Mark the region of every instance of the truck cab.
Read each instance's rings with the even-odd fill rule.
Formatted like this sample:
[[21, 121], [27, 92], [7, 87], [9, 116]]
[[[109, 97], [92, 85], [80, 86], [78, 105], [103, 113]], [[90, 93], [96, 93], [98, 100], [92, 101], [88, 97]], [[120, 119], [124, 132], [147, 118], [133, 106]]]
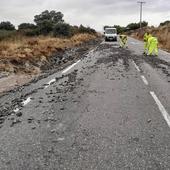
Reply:
[[117, 29], [113, 27], [107, 27], [109, 28], [105, 28], [104, 31], [105, 41], [117, 41]]

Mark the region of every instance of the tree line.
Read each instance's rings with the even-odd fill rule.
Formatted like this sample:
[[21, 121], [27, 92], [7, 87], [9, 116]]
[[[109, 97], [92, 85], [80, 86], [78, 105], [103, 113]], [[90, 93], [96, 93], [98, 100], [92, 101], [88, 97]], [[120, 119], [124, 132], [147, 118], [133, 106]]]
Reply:
[[[116, 25], [112, 26], [116, 28], [118, 33], [122, 33], [127, 31], [139, 29], [140, 27], [140, 23], [131, 23], [129, 24], [125, 27], [118, 25]], [[148, 22], [144, 21], [142, 23], [142, 27], [144, 27], [148, 26]], [[106, 27], [110, 27], [106, 25], [105, 27], [104, 25], [104, 30]]]
[[34, 23], [36, 24], [30, 23], [21, 23], [16, 30], [15, 26], [12, 23], [8, 21], [4, 22], [0, 22], [0, 31], [16, 31], [23, 34], [27, 36], [50, 35], [55, 36], [53, 37], [64, 36], [71, 36], [77, 33], [88, 33], [93, 34], [97, 32], [93, 29], [89, 27], [86, 27], [82, 25], [78, 26], [73, 26], [65, 22], [63, 18], [64, 17], [63, 13], [54, 11], [55, 10], [50, 11], [46, 10], [41, 13], [42, 14], [36, 15], [34, 17]]
[[[116, 28], [118, 33], [122, 33], [128, 31], [135, 30], [140, 28], [140, 23], [131, 23], [129, 24], [125, 27], [118, 25], [116, 25], [112, 26]], [[170, 21], [168, 19], [167, 21], [161, 22], [159, 25], [159, 27], [164, 26], [170, 25]], [[148, 22], [144, 21], [142, 23], [142, 27], [147, 27], [148, 26]], [[110, 27], [106, 25], [105, 27], [104, 25], [104, 29], [106, 27]]]

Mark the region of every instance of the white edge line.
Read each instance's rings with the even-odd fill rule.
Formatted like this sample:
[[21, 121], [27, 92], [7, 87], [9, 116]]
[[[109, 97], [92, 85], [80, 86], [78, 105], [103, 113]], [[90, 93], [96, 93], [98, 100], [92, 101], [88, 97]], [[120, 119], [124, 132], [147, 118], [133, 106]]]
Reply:
[[136, 63], [133, 61], [133, 63], [138, 72], [140, 72], [140, 70]]
[[[30, 101], [31, 103], [31, 97], [29, 97], [21, 103], [23, 105], [21, 106], [26, 106]], [[20, 111], [20, 109], [19, 108], [15, 108], [13, 111], [16, 113]]]
[[50, 85], [49, 84], [45, 86], [44, 89], [48, 88]]
[[56, 79], [53, 79], [49, 81], [48, 84], [50, 85], [56, 81]]
[[23, 106], [27, 105], [30, 101], [31, 103], [31, 97], [29, 97], [21, 103]]
[[82, 60], [78, 60], [78, 61], [67, 68], [61, 73], [64, 74], [67, 72], [80, 62]]
[[13, 110], [15, 113], [19, 112], [19, 108], [17, 108]]
[[55, 79], [51, 79], [53, 80], [50, 80], [44, 88], [46, 89], [47, 88], [53, 83], [57, 80]]
[[152, 90], [150, 93], [153, 98], [158, 106], [159, 109], [167, 123], [170, 128], [170, 116], [160, 101], [156, 95]]
[[150, 85], [149, 84], [146, 78], [144, 77], [146, 76], [141, 75], [141, 77], [143, 81], [146, 85]]

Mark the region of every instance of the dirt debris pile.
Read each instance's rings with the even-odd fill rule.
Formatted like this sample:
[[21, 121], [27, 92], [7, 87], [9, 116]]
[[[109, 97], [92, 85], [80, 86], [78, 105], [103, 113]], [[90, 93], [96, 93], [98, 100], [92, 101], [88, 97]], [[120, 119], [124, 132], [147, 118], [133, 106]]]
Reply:
[[96, 39], [97, 35], [87, 34], [77, 34], [70, 38], [60, 38], [46, 37], [42, 36], [34, 38], [22, 37], [20, 37], [15, 40], [13, 40], [9, 41], [9, 40], [0, 42], [0, 72], [5, 72], [16, 73], [20, 72], [32, 74], [37, 74], [41, 72], [41, 68], [42, 66], [47, 64], [54, 53], [61, 52], [65, 51], [67, 49], [78, 46], [93, 39]]

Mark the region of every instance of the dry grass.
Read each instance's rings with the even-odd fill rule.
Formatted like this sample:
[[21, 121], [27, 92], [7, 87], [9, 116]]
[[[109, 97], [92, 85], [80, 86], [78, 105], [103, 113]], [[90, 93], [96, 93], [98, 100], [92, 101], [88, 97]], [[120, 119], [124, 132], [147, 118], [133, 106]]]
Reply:
[[0, 42], [0, 71], [4, 71], [13, 72], [17, 71], [17, 65], [19, 65], [21, 70], [25, 71], [26, 70], [31, 72], [34, 70], [35, 74], [36, 73], [40, 71], [39, 69], [35, 67], [31, 68], [29, 63], [32, 63], [47, 62], [49, 57], [55, 52], [64, 50], [67, 48], [72, 48], [70, 47], [81, 45], [82, 43], [96, 38], [96, 36], [95, 35], [87, 34], [79, 34], [70, 38], [66, 38], [64, 39], [60, 38], [44, 37], [42, 36], [34, 38], [22, 37], [23, 36], [17, 37], [15, 39], [3, 41]]
[[138, 30], [132, 33], [131, 36], [140, 40], [143, 40], [143, 36], [146, 31], [148, 31], [153, 35], [157, 37], [159, 42], [159, 47], [168, 50], [166, 51], [170, 51], [170, 25], [166, 25], [168, 26], [157, 27], [157, 28], [152, 27], [146, 28], [141, 31]]

